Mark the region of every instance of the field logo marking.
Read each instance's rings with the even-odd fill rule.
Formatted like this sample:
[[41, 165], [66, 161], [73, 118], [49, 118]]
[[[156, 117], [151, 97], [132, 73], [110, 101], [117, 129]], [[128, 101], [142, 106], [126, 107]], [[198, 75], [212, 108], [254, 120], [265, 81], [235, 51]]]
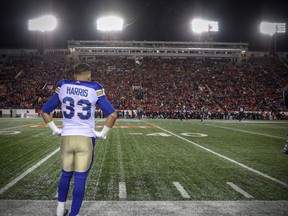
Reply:
[[165, 137], [169, 137], [172, 135], [165, 133], [150, 133], [152, 134], [147, 134], [147, 136], [158, 136]]
[[33, 171], [38, 167], [45, 162], [51, 157], [57, 153], [60, 149], [61, 148], [57, 148], [57, 149], [48, 155], [40, 161], [31, 167], [23, 173], [9, 183], [7, 185], [0, 189], [0, 194], [4, 193], [7, 190], [13, 186], [19, 181], [25, 177], [27, 175]]
[[196, 146], [211, 153], [220, 157], [246, 169], [259, 175], [263, 177], [273, 181], [276, 183], [280, 184], [285, 187], [288, 188], [288, 184], [275, 178], [268, 175], [252, 168], [248, 167], [248, 166], [238, 162], [232, 159], [214, 151], [208, 148], [201, 146], [201, 145], [191, 141], [174, 133], [167, 130], [156, 125], [146, 122], [144, 122], [150, 125], [152, 125], [163, 131], [164, 131], [183, 140]]
[[197, 138], [204, 137], [208, 137], [208, 135], [207, 134], [197, 133], [193, 133], [189, 132], [187, 133], [181, 133], [182, 136], [194, 137]]
[[245, 197], [250, 199], [254, 199], [254, 197], [242, 189], [238, 186], [231, 182], [225, 182], [236, 191], [241, 194]]
[[129, 133], [127, 134], [134, 135], [143, 135], [143, 133]]
[[20, 131], [0, 131], [0, 135], [12, 135], [19, 134], [22, 132]]

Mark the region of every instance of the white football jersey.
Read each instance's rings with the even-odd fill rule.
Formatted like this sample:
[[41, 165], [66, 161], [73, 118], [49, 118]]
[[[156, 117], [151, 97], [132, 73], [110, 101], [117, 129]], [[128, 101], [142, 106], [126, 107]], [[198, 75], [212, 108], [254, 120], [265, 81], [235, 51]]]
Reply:
[[80, 135], [90, 137], [95, 137], [93, 130], [95, 126], [94, 115], [95, 111], [96, 103], [100, 97], [105, 97], [104, 89], [100, 84], [96, 82], [92, 82], [73, 80], [63, 80], [58, 83], [56, 91], [58, 94], [63, 114], [63, 128], [61, 136]]

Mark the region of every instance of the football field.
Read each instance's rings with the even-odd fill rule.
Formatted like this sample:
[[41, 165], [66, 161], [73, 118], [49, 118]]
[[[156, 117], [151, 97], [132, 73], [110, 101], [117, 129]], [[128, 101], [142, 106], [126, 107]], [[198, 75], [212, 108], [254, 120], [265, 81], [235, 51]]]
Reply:
[[[95, 158], [87, 182], [85, 200], [82, 210], [88, 215], [193, 215], [241, 215], [248, 215], [238, 213], [243, 211], [252, 215], [284, 215], [288, 212], [288, 156], [282, 152], [286, 136], [288, 132], [288, 123], [284, 121], [256, 121], [208, 120], [203, 123], [198, 120], [150, 120], [118, 119], [113, 129], [106, 140], [97, 141], [95, 149]], [[41, 119], [0, 118], [0, 215], [34, 215], [28, 209], [23, 210], [23, 205], [30, 206], [37, 211], [42, 211], [41, 215], [53, 215], [57, 197], [57, 185], [61, 171], [59, 163], [59, 151], [60, 137], [54, 136]], [[94, 209], [93, 204], [104, 211], [100, 214], [91, 214]], [[97, 119], [96, 129], [100, 130], [104, 123], [103, 119]], [[61, 127], [61, 120], [53, 119], [57, 125]], [[214, 209], [217, 213], [208, 213]], [[68, 199], [71, 200], [71, 191]], [[225, 211], [223, 214], [218, 210]]]

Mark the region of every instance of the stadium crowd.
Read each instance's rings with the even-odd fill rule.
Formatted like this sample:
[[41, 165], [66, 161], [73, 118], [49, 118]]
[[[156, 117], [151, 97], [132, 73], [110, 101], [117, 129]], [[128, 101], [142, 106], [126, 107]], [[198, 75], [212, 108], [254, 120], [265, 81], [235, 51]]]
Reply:
[[[141, 118], [141, 117], [158, 118], [199, 118], [201, 105], [205, 105], [205, 110], [207, 118], [226, 119], [237, 118], [238, 111], [240, 106], [245, 107], [246, 119], [281, 119], [285, 110], [282, 95], [283, 87], [287, 85], [287, 79], [288, 69], [277, 61], [266, 63], [247, 62], [239, 65], [224, 61], [197, 60], [190, 58], [183, 59], [163, 58], [154, 58], [150, 57], [144, 58], [99, 57], [91, 63], [93, 78], [104, 86], [108, 98], [117, 109], [120, 117]], [[62, 79], [72, 79], [72, 64], [58, 61], [49, 55], [49, 59], [39, 55], [29, 55], [20, 57], [11, 57], [8, 62], [1, 66], [0, 89], [0, 109], [34, 109], [39, 110], [45, 101], [50, 97], [57, 82]], [[55, 116], [62, 116], [58, 111]]]

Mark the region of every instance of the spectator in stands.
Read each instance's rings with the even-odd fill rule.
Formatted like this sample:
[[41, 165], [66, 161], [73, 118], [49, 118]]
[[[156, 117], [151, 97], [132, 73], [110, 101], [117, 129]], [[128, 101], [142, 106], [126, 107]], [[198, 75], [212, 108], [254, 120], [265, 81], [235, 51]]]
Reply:
[[[241, 105], [245, 107], [248, 119], [248, 111], [250, 119], [262, 119], [261, 114], [264, 109], [270, 118], [281, 119], [285, 107], [280, 102], [279, 92], [281, 92], [281, 86], [287, 86], [286, 82], [283, 78], [288, 72], [287, 68], [277, 61], [270, 64], [256, 63], [244, 63], [240, 66], [230, 64], [224, 61], [201, 61], [190, 58], [182, 59], [166, 59], [145, 57], [136, 64], [134, 59], [107, 56], [109, 57], [98, 57], [91, 65], [93, 79], [103, 83], [108, 90], [107, 97], [117, 110], [136, 110], [140, 106], [147, 117], [160, 118], [160, 117], [177, 118], [179, 111], [179, 105], [186, 106], [187, 117], [200, 119], [199, 106], [204, 102], [210, 117], [222, 119], [226, 117], [236, 118], [235, 113]], [[7, 65], [1, 66], [0, 91], [0, 108], [33, 109], [39, 109], [48, 98], [56, 84], [57, 80], [65, 78], [72, 78], [72, 65], [56, 58], [62, 53], [50, 53], [46, 56], [11, 57]]]
[[204, 123], [205, 113], [205, 105], [201, 105], [200, 111], [201, 123]]
[[239, 111], [239, 122], [241, 122], [244, 117], [244, 107], [242, 106], [240, 106]]

